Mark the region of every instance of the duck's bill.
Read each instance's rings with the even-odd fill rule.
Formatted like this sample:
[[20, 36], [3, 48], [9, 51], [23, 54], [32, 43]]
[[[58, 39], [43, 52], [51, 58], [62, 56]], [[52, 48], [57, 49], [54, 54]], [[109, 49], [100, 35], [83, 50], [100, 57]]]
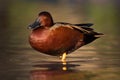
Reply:
[[36, 21], [34, 23], [28, 26], [28, 29], [35, 29], [39, 27], [40, 27], [40, 22]]

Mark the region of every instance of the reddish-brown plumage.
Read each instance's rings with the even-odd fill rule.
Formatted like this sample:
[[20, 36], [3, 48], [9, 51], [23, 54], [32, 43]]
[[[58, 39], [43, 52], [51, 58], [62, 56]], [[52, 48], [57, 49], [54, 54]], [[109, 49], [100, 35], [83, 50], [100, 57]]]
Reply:
[[[101, 35], [101, 34], [94, 32], [92, 28], [86, 27], [82, 27], [85, 25], [86, 26], [90, 25], [88, 24], [77, 24], [61, 23], [53, 23], [53, 20], [51, 16], [48, 12], [43, 12], [39, 14], [38, 19], [33, 23], [35, 24], [30, 25], [30, 29], [31, 28], [33, 29], [31, 35], [30, 33], [29, 41], [31, 46], [35, 49], [43, 53], [51, 55], [62, 55], [64, 52], [69, 53], [79, 48], [84, 45], [89, 43], [96, 39], [95, 35]], [[83, 25], [83, 26], [79, 26], [79, 25]], [[37, 25], [37, 29], [36, 27]]]
[[67, 52], [74, 48], [78, 46], [82, 46], [83, 44], [83, 42], [80, 43], [82, 44], [77, 45], [78, 42], [83, 41], [83, 34], [77, 30], [73, 31], [75, 30], [65, 27], [60, 27], [54, 30], [44, 29], [42, 29], [40, 28], [36, 30], [33, 30], [30, 36], [29, 40], [32, 47], [41, 52], [52, 55], [59, 55], [63, 53], [63, 52]]

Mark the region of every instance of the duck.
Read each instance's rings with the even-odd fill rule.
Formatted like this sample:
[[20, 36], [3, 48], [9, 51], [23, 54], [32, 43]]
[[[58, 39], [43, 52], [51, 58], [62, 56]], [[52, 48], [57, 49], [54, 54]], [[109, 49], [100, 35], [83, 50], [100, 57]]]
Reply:
[[32, 48], [40, 52], [45, 54], [54, 56], [58, 56], [60, 57], [62, 62], [66, 62], [66, 58], [67, 54], [71, 53], [76, 50], [83, 46], [92, 42], [98, 38], [100, 38], [103, 33], [101, 33], [95, 32], [93, 28], [90, 27], [94, 24], [90, 23], [73, 24], [64, 22], [54, 22], [52, 17], [50, 13], [46, 11], [43, 11], [39, 13], [37, 19], [33, 23], [28, 26], [29, 29], [31, 29], [31, 32], [29, 36], [29, 42]]

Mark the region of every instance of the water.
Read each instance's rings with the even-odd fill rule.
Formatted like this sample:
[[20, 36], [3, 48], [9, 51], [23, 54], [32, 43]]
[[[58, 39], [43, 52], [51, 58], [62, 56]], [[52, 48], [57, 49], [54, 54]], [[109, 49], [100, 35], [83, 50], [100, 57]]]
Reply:
[[[107, 5], [109, 2], [101, 8], [100, 4], [95, 6], [96, 2], [92, 3], [92, 6], [89, 7], [84, 9], [85, 5], [81, 5], [80, 11], [77, 12], [79, 13], [75, 13], [78, 9], [75, 8], [80, 6], [78, 5], [74, 5], [70, 6], [71, 3], [66, 4], [68, 5], [63, 5], [65, 11], [60, 13], [55, 11], [61, 8], [60, 4], [64, 4], [63, 3], [62, 1], [55, 9], [51, 4], [55, 4], [51, 2], [49, 5], [44, 5], [40, 3], [41, 5], [38, 6], [35, 2], [29, 2], [25, 3], [24, 1], [22, 2], [16, 2], [16, 6], [14, 1], [12, 1], [10, 6], [8, 12], [9, 10], [9, 14], [4, 23], [0, 25], [0, 37], [1, 35], [0, 42], [0, 80], [114, 80], [120, 80], [120, 63], [119, 65], [120, 59], [120, 51], [119, 49], [120, 45], [119, 40], [120, 42], [119, 33], [119, 29], [117, 26], [119, 25], [118, 18], [114, 15], [118, 13], [115, 9], [116, 6], [112, 5]], [[43, 6], [40, 8], [41, 10], [45, 9], [42, 7], [44, 7], [52, 12], [54, 17], [56, 21], [65, 21], [73, 23], [79, 23], [79, 21], [83, 22], [92, 21], [95, 23], [95, 27], [94, 25], [93, 28], [98, 31], [102, 32], [106, 35], [101, 38], [100, 38], [93, 42], [88, 45], [84, 46], [76, 51], [68, 55], [67, 56], [67, 64], [62, 64], [60, 61], [59, 57], [56, 57], [43, 54], [36, 51], [31, 48], [28, 42], [28, 38], [30, 31], [26, 29], [27, 25], [35, 19], [37, 11], [39, 11], [40, 6]], [[73, 15], [71, 18], [67, 18], [70, 17], [68, 14]], [[34, 10], [34, 12], [32, 13], [28, 13], [32, 11]], [[84, 14], [87, 10], [88, 14]], [[108, 16], [107, 12], [111, 12]], [[93, 20], [89, 18], [90, 17], [94, 18], [93, 19]], [[92, 7], [97, 7], [93, 9]], [[99, 13], [102, 11], [104, 13]], [[9, 21], [7, 23], [6, 20], [7, 20]], [[24, 12], [26, 9], [26, 13]], [[32, 17], [30, 16], [33, 15]], [[105, 24], [102, 23], [107, 23]]]

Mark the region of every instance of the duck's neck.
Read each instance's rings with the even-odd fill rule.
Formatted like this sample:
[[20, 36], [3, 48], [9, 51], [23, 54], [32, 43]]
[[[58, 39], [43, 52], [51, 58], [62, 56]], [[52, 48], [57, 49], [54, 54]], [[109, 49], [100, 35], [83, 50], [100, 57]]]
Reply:
[[52, 21], [51, 23], [49, 23], [44, 26], [43, 27], [47, 29], [47, 28], [51, 28], [54, 24]]
[[55, 22], [52, 21], [48, 22], [49, 23], [45, 26], [47, 27], [51, 27], [55, 24], [53, 23]]

